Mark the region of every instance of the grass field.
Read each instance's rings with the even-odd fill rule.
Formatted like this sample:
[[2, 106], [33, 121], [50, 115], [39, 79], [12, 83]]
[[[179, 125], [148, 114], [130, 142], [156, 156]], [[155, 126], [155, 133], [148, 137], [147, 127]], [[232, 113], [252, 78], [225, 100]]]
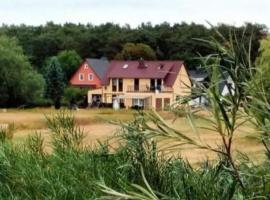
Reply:
[[[121, 121], [125, 122], [133, 119], [135, 111], [127, 110], [114, 111], [110, 109], [91, 109], [87, 110], [83, 110], [73, 111], [76, 123], [79, 126], [83, 129], [86, 135], [85, 144], [92, 146], [97, 145], [97, 140], [104, 141], [112, 137], [116, 133], [119, 126], [111, 124], [110, 121]], [[0, 112], [0, 124], [9, 124], [14, 123], [16, 128], [13, 141], [18, 144], [23, 143], [29, 134], [33, 134], [36, 132], [40, 132], [45, 139], [48, 150], [50, 147], [50, 134], [47, 128], [45, 115], [49, 115], [54, 114], [58, 111], [51, 109], [34, 109], [22, 110], [10, 109], [5, 112], [3, 111]], [[244, 153], [254, 160], [254, 162], [261, 162], [264, 158], [264, 150], [262, 145], [258, 139], [258, 135], [251, 126], [247, 124], [239, 129], [234, 140], [234, 155], [236, 156], [241, 155], [238, 153]], [[194, 149], [189, 146], [184, 146], [181, 152], [181, 156], [193, 164], [199, 163], [207, 158], [211, 160], [215, 158], [217, 154], [204, 150]], [[168, 124], [178, 130], [196, 139], [197, 135], [193, 133], [193, 132], [185, 118], [179, 118], [175, 121], [173, 121], [173, 114], [166, 112], [162, 112], [161, 114], [165, 119]], [[214, 147], [220, 144], [220, 138], [216, 133], [206, 130], [198, 129], [202, 141], [207, 144]], [[198, 126], [205, 125], [205, 122], [200, 119], [196, 119], [196, 123]], [[115, 145], [115, 140], [112, 140], [112, 145]], [[173, 154], [179, 154], [180, 152], [178, 151]]]

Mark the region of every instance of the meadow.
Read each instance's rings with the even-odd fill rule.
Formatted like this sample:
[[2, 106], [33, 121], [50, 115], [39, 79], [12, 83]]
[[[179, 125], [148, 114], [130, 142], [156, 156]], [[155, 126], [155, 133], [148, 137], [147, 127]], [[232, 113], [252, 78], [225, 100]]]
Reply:
[[[74, 116], [76, 126], [80, 127], [84, 133], [85, 137], [83, 142], [86, 147], [94, 148], [101, 142], [108, 142], [112, 148], [117, 147], [119, 142], [116, 137], [120, 131], [121, 127], [121, 123], [126, 123], [134, 120], [134, 117], [137, 113], [137, 111], [131, 110], [121, 110], [117, 111], [110, 109], [82, 109], [75, 111], [66, 111]], [[46, 121], [46, 117], [50, 117], [60, 112], [54, 109], [44, 108], [35, 108], [33, 109], [14, 109], [2, 110], [0, 113], [0, 124], [14, 124], [15, 128], [14, 135], [12, 140], [16, 145], [24, 144], [28, 137], [36, 133], [40, 133], [46, 143], [45, 147], [46, 151], [51, 152], [51, 134]], [[264, 161], [265, 157], [264, 148], [259, 138], [259, 134], [258, 133], [251, 124], [247, 123], [237, 130], [234, 139], [234, 144], [233, 153], [235, 157], [246, 155], [256, 163]], [[175, 118], [174, 114], [168, 111], [158, 112], [164, 118], [168, 125], [193, 138], [196, 140], [200, 139], [205, 144], [215, 147], [220, 146], [220, 136], [215, 132], [210, 130], [199, 128], [209, 126], [208, 122], [203, 120], [200, 118], [196, 118], [195, 120], [200, 138], [198, 138], [185, 116]], [[198, 149], [188, 145], [183, 146], [180, 151], [169, 151], [169, 153], [162, 151], [164, 146], [166, 146], [165, 142], [157, 139], [161, 151], [169, 157], [173, 155], [181, 156], [195, 166], [197, 166], [206, 160], [215, 160], [218, 156], [213, 152], [208, 150]], [[177, 144], [177, 141], [169, 141], [170, 145]], [[118, 125], [112, 122], [120, 123]], [[200, 115], [204, 115], [203, 111]]]

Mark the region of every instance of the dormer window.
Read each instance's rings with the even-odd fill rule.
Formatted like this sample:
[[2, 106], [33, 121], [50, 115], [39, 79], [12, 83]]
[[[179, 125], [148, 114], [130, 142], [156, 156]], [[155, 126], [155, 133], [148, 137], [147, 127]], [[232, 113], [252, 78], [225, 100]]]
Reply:
[[84, 80], [84, 74], [80, 73], [79, 76], [79, 80], [82, 81]]
[[91, 81], [93, 80], [93, 74], [91, 73], [89, 74], [88, 75], [88, 80]]

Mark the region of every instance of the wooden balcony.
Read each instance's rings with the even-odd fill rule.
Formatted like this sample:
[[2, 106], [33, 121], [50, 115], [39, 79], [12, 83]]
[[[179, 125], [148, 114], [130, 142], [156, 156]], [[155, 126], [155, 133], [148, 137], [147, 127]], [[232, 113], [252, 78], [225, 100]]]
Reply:
[[172, 88], [163, 86], [155, 88], [152, 88], [148, 85], [140, 85], [139, 87], [135, 88], [135, 87], [131, 85], [127, 87], [127, 92], [132, 93], [169, 93], [173, 92]]

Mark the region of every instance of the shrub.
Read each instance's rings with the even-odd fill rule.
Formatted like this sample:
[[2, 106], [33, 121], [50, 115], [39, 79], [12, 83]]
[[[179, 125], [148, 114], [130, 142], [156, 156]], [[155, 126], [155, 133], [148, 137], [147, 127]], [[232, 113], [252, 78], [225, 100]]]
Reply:
[[68, 106], [72, 106], [72, 104], [77, 104], [75, 105], [83, 106], [85, 103], [85, 97], [87, 94], [88, 89], [84, 89], [72, 87], [67, 87], [64, 91], [64, 93], [63, 104]]

